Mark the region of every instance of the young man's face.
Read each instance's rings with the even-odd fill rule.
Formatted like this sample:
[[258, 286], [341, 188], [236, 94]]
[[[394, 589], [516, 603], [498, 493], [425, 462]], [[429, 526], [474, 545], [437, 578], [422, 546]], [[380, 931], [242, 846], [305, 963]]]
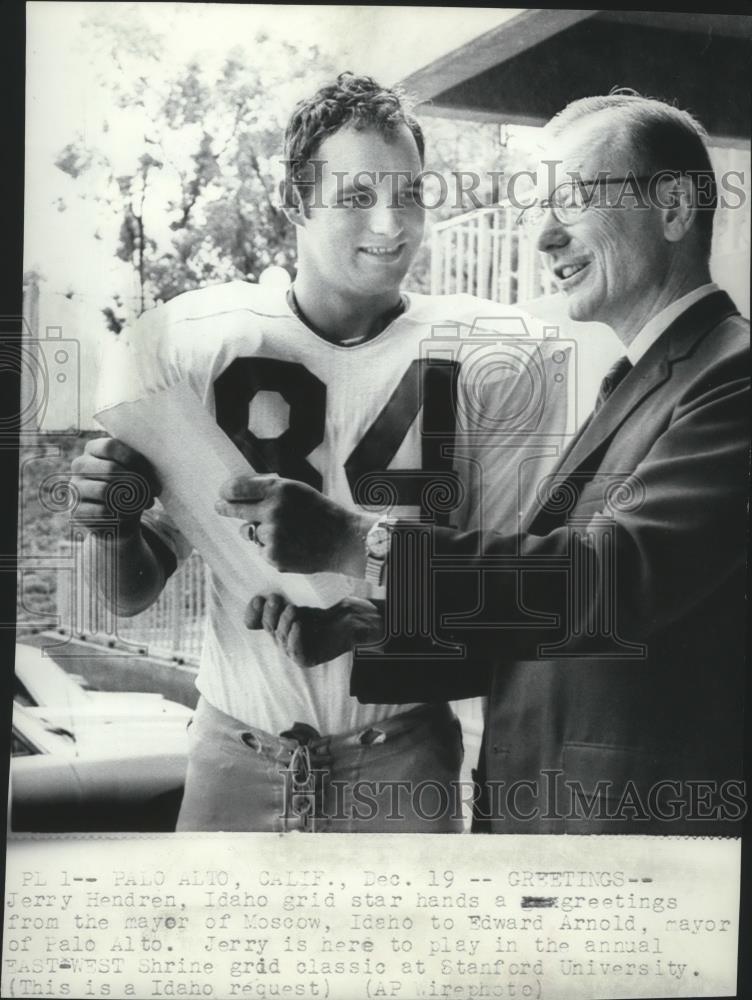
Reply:
[[314, 156], [325, 163], [317, 168], [318, 177], [298, 229], [299, 269], [306, 268], [308, 279], [315, 276], [324, 292], [328, 288], [342, 295], [366, 298], [397, 296], [400, 285], [420, 245], [424, 226], [424, 211], [415, 195], [422, 167], [415, 139], [405, 124], [387, 134], [371, 129], [359, 131], [346, 127], [326, 138]]

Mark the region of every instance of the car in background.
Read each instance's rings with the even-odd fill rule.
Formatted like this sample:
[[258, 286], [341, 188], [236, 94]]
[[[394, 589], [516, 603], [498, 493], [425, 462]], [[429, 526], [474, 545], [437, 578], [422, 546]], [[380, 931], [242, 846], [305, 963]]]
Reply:
[[89, 690], [84, 687], [81, 678], [66, 671], [41, 649], [18, 642], [16, 646], [14, 701], [28, 709], [30, 713], [50, 722], [78, 731], [81, 726], [117, 725], [141, 720], [154, 726], [176, 726], [184, 728], [193, 712], [186, 706], [167, 699], [158, 693]]
[[10, 832], [165, 832], [174, 830], [183, 792], [187, 762], [187, 735], [185, 726], [153, 727], [143, 720], [98, 725], [86, 725], [73, 729], [46, 720], [14, 702], [13, 709], [10, 807]]
[[182, 797], [187, 763], [187, 727], [193, 711], [156, 693], [87, 691], [78, 680], [37, 648], [19, 642], [16, 647], [11, 766], [10, 829], [15, 832], [173, 831]]

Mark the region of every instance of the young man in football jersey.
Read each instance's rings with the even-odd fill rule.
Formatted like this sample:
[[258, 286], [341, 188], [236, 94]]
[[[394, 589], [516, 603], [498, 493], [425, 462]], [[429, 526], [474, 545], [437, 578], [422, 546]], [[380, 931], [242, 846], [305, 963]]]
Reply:
[[[145, 314], [120, 341], [139, 362], [147, 388], [187, 379], [256, 472], [300, 480], [350, 508], [387, 502], [398, 512], [429, 514], [446, 523], [446, 511], [431, 508], [432, 487], [457, 488], [446, 444], [453, 440], [457, 365], [449, 359], [429, 364], [420, 351], [436, 327], [472, 328], [479, 314], [494, 314], [489, 304], [468, 296], [431, 297], [401, 293], [401, 284], [421, 242], [425, 218], [418, 188], [424, 153], [422, 130], [394, 92], [365, 77], [345, 74], [296, 107], [284, 136], [288, 172], [283, 187], [285, 209], [298, 235], [298, 268], [289, 290], [236, 282], [186, 293]], [[201, 696], [190, 730], [189, 765], [178, 830], [461, 831], [461, 811], [447, 791], [458, 778], [463, 753], [460, 726], [447, 704], [363, 705], [349, 695], [351, 656], [346, 653], [303, 672], [269, 633], [247, 629], [235, 601], [215, 578], [210, 589], [206, 633], [197, 684]], [[116, 549], [119, 614], [135, 614], [152, 604], [190, 546], [157, 502], [152, 508], [121, 519]], [[118, 440], [91, 441], [73, 465], [74, 481], [82, 497], [77, 514], [91, 526], [111, 515], [104, 504], [108, 481], [125, 470], [140, 471], [158, 487], [144, 459]], [[317, 645], [325, 649], [328, 634], [338, 648], [337, 629], [371, 625], [373, 585], [361, 581], [332, 613]], [[245, 545], [254, 540], [254, 525], [248, 525]]]

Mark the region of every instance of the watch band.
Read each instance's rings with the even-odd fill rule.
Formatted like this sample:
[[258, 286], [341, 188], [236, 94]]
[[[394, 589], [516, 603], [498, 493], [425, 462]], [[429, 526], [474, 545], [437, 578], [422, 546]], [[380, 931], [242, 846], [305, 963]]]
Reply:
[[372, 525], [367, 534], [365, 542], [366, 550], [366, 557], [365, 578], [367, 582], [375, 586], [383, 586], [385, 573], [386, 562], [389, 552], [392, 532], [394, 525], [394, 519], [386, 516], [381, 518]]

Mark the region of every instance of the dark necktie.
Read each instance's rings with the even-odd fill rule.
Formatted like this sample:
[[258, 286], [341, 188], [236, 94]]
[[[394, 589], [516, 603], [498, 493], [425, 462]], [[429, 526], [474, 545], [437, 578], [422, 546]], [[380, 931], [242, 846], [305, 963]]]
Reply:
[[595, 404], [593, 409], [562, 453], [554, 469], [555, 473], [572, 450], [601, 407], [632, 368], [633, 366], [626, 356], [622, 356], [611, 366], [601, 382]]
[[608, 398], [633, 367], [627, 356], [623, 356], [615, 361], [602, 380], [600, 385], [593, 412], [596, 414]]

